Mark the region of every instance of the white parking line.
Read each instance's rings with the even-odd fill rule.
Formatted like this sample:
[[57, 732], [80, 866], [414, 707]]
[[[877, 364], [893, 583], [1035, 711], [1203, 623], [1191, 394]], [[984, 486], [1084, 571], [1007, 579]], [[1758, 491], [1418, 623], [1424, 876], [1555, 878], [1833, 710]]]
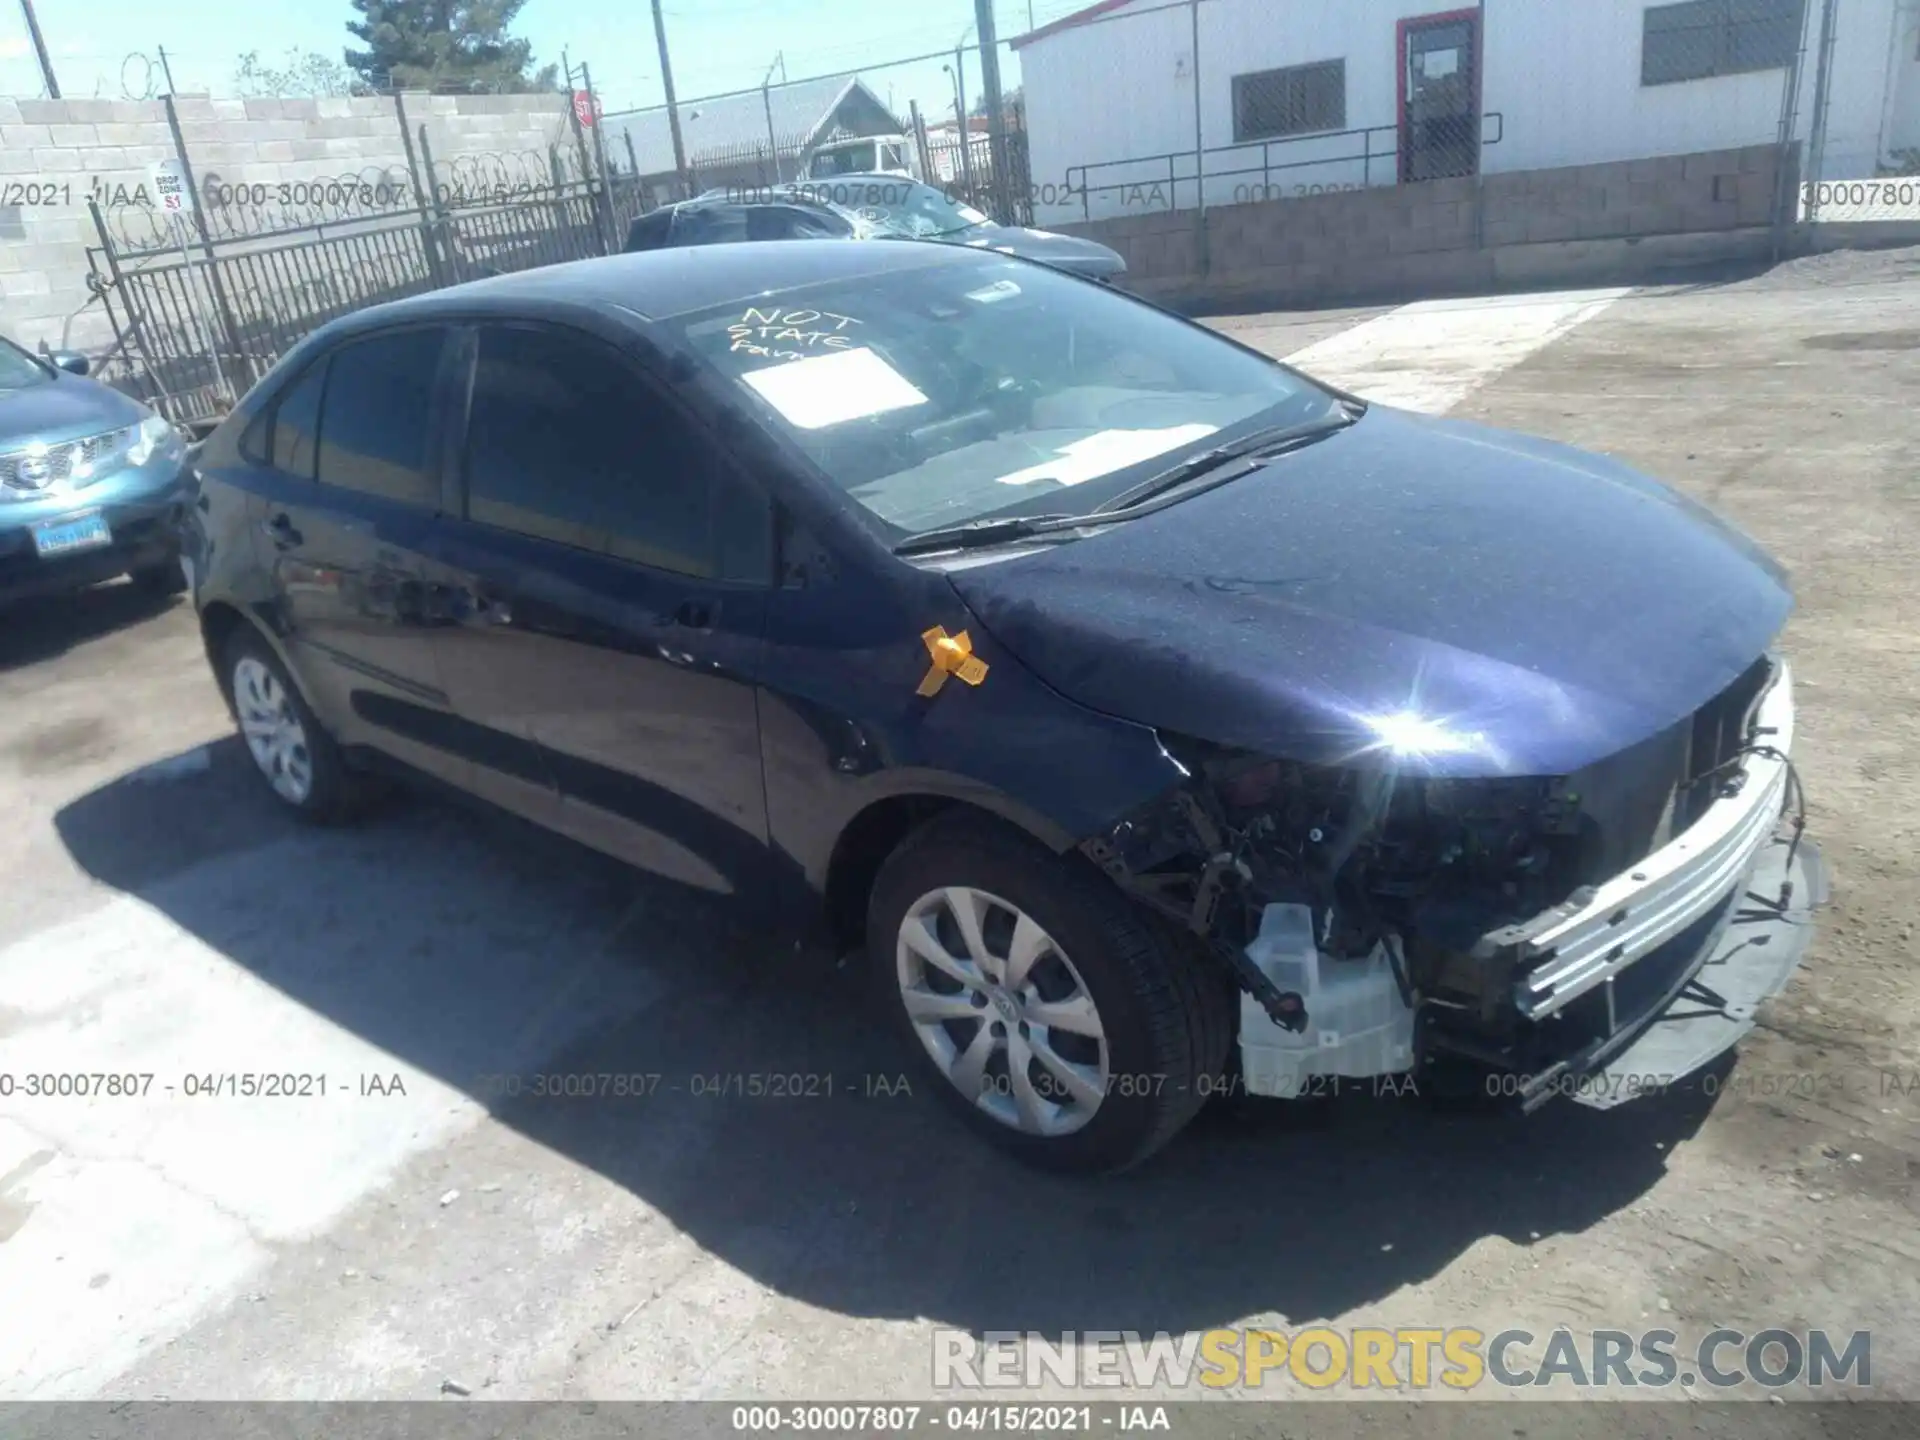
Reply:
[[1484, 384], [1598, 314], [1632, 291], [1628, 287], [1473, 299], [1432, 301], [1408, 305], [1318, 342], [1288, 357], [1288, 362], [1312, 376], [1379, 403], [1430, 413], [1444, 413]]
[[82, 1398], [257, 1279], [281, 1245], [320, 1233], [418, 1153], [443, 1145], [487, 1113], [468, 1093], [480, 1075], [530, 1071], [596, 1023], [614, 1022], [651, 1004], [660, 984], [598, 943], [603, 911], [569, 914], [568, 896], [514, 874], [510, 856], [488, 855], [482, 842], [427, 843], [413, 826], [296, 837], [207, 863], [157, 886], [146, 900], [123, 894], [90, 913], [0, 949], [0, 1078], [0, 1292], [0, 1361], [0, 1397]]

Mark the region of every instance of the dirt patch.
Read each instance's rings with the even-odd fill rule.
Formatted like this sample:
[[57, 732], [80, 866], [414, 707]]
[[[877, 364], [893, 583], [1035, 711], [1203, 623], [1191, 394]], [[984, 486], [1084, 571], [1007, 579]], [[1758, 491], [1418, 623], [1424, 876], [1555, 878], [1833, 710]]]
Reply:
[[1920, 329], [1874, 332], [1844, 332], [1811, 336], [1801, 342], [1807, 348], [1843, 351], [1900, 351], [1920, 349]]
[[114, 746], [113, 730], [103, 718], [91, 716], [81, 716], [65, 721], [31, 726], [23, 733], [0, 745], [0, 758], [11, 762], [22, 771], [32, 773], [68, 769], [104, 758], [112, 753]]

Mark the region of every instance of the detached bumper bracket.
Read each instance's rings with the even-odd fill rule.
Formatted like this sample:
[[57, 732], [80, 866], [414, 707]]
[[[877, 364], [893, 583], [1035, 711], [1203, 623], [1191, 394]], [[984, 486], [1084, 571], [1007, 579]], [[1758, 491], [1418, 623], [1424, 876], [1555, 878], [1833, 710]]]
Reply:
[[[1727, 915], [1703, 948], [1704, 962], [1690, 972], [1676, 993], [1646, 1024], [1608, 1047], [1609, 1051], [1561, 1075], [1562, 1084], [1550, 1087], [1589, 1107], [1604, 1110], [1679, 1081], [1709, 1065], [1753, 1029], [1760, 1004], [1785, 989], [1813, 935], [1812, 912], [1828, 898], [1827, 872], [1816, 844], [1781, 833], [1762, 849]], [[1774, 903], [1789, 881], [1792, 887], [1787, 905]]]

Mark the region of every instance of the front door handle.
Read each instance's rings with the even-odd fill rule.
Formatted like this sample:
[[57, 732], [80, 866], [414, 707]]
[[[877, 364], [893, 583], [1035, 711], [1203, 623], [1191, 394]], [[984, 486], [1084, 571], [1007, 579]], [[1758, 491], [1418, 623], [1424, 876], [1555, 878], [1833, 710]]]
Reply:
[[303, 542], [303, 537], [286, 512], [282, 511], [261, 522], [261, 530], [277, 547], [284, 550], [300, 546]]
[[716, 606], [707, 600], [688, 598], [676, 607], [670, 618], [671, 624], [681, 628], [704, 631], [712, 628]]

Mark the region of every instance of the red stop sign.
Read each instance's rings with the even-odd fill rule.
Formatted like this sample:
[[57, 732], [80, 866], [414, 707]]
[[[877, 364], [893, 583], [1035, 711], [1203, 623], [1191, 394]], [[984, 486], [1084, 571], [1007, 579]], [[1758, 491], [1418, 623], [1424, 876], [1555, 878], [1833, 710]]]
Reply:
[[582, 125], [590, 127], [596, 122], [600, 109], [598, 100], [591, 92], [583, 90], [575, 90], [572, 96], [572, 104], [575, 115]]

